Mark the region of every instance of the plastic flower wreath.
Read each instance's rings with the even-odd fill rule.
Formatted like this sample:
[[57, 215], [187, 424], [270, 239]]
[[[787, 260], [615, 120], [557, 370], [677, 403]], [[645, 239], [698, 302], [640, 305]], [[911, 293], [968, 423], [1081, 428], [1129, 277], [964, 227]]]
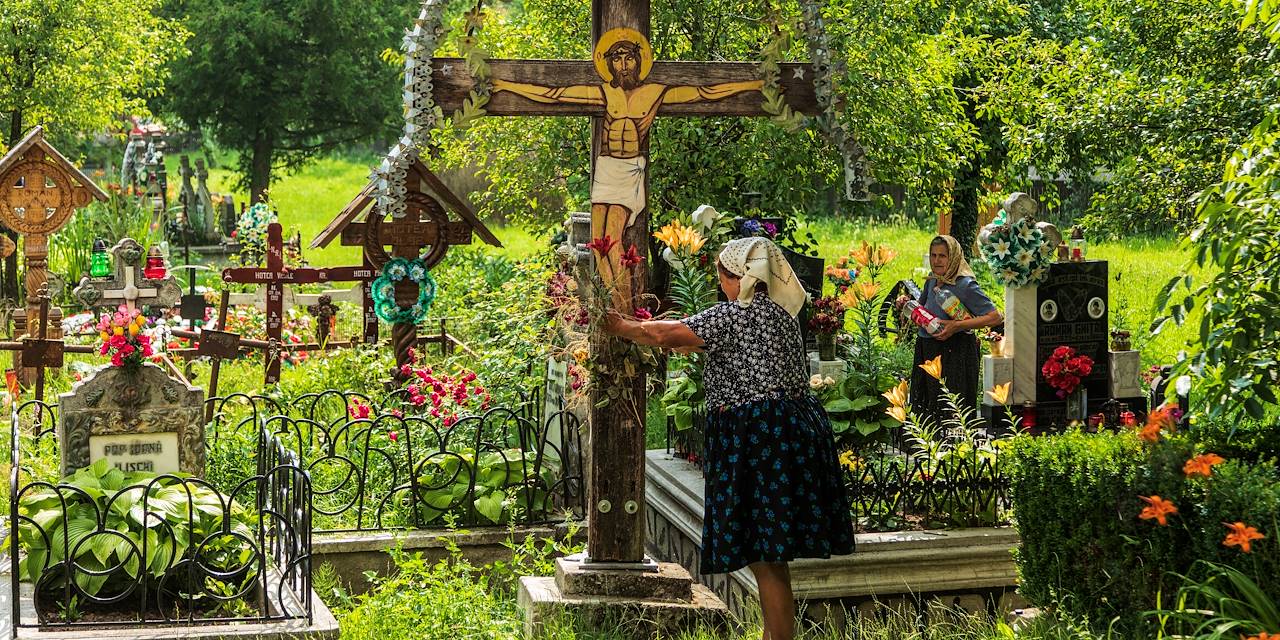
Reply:
[[981, 248], [983, 256], [991, 268], [996, 280], [1000, 285], [1016, 288], [1039, 284], [1046, 279], [1057, 247], [1046, 241], [1043, 234], [1028, 217], [1005, 223], [1006, 213], [1002, 210], [993, 223], [997, 225]]
[[[372, 284], [372, 295], [376, 314], [383, 320], [390, 323], [405, 323], [416, 324], [426, 317], [434, 301], [437, 291], [437, 284], [421, 259], [409, 259], [398, 257], [391, 259], [383, 268], [382, 274]], [[399, 306], [395, 298], [395, 288], [397, 283], [407, 280], [418, 285], [418, 296], [416, 302], [406, 309]]]
[[148, 323], [148, 319], [135, 309], [130, 311], [122, 304], [114, 314], [103, 315], [97, 326], [102, 342], [99, 351], [100, 355], [110, 355], [112, 366], [135, 368], [141, 365], [144, 359], [149, 358], [153, 355], [151, 337], [142, 332]]

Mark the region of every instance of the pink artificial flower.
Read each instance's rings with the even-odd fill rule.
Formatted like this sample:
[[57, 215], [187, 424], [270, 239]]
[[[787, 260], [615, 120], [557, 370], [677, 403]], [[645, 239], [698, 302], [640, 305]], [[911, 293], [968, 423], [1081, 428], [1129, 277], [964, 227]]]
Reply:
[[400, 367], [400, 372], [402, 376], [407, 376], [411, 375], [413, 371], [411, 366], [409, 364], [405, 364]]
[[635, 309], [634, 313], [634, 317], [638, 320], [644, 321], [651, 320], [653, 316], [651, 312], [645, 308], [641, 307]]
[[403, 412], [397, 409], [392, 409], [387, 413], [398, 418], [403, 418]]
[[442, 395], [436, 392], [431, 392], [431, 400], [434, 407], [440, 407], [442, 402]]
[[420, 395], [420, 387], [416, 384], [409, 384], [406, 388], [407, 392], [412, 396], [416, 395]]
[[421, 406], [426, 402], [426, 397], [420, 394], [411, 395], [410, 402], [416, 406]]
[[388, 438], [393, 442], [399, 441], [398, 440], [398, 435], [396, 431], [390, 431], [388, 434]]
[[441, 425], [445, 428], [449, 428], [453, 426], [457, 422], [457, 418], [453, 415], [449, 415], [444, 418]]
[[111, 364], [114, 366], [119, 367], [123, 366], [123, 360], [121, 354], [117, 352], [111, 356]]

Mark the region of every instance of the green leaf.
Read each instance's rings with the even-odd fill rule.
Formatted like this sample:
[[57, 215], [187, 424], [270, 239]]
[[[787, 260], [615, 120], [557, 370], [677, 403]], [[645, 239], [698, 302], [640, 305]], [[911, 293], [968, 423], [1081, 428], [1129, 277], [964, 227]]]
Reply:
[[503, 510], [503, 501], [505, 497], [505, 493], [500, 491], [494, 491], [488, 495], [477, 498], [474, 503], [477, 511], [492, 523], [500, 523]]

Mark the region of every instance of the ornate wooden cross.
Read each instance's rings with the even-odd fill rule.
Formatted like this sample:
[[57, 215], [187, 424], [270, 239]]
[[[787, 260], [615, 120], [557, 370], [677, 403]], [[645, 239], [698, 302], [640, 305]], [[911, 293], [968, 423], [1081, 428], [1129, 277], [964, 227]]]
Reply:
[[284, 265], [282, 229], [279, 223], [268, 225], [266, 268], [244, 267], [223, 269], [223, 282], [266, 285], [266, 327], [267, 339], [265, 382], [271, 384], [279, 381], [280, 359], [284, 351], [281, 341], [283, 318], [283, 294], [285, 284], [296, 284], [371, 280], [375, 277], [374, 270], [367, 267], [344, 266], [321, 268], [289, 268]]
[[[655, 116], [764, 116], [761, 67], [756, 62], [654, 62], [649, 42], [650, 10], [648, 0], [592, 0], [593, 60], [489, 60], [494, 89], [486, 110], [493, 116], [583, 115], [593, 117], [591, 237], [621, 241], [595, 264], [604, 282], [614, 285], [613, 308], [630, 313], [635, 297], [643, 293], [647, 272], [644, 261], [630, 269], [621, 264], [622, 253], [631, 245], [644, 258], [650, 234], [647, 209], [649, 132]], [[598, 561], [640, 562], [644, 557], [644, 498], [645, 382], [642, 374], [632, 383], [630, 407], [624, 409], [616, 403], [600, 405], [608, 390], [596, 389], [591, 404], [588, 486], [588, 557]], [[447, 114], [460, 107], [475, 85], [464, 62], [456, 58], [433, 61], [434, 97]], [[779, 82], [789, 106], [798, 113], [819, 113], [809, 64], [783, 64]], [[623, 368], [624, 362], [608, 362], [610, 369]]]
[[172, 274], [168, 272], [163, 279], [149, 279], [144, 276], [144, 252], [142, 246], [131, 238], [123, 238], [111, 250], [116, 275], [106, 278], [83, 277], [72, 294], [87, 307], [116, 307], [122, 304], [131, 311], [142, 305], [170, 307], [178, 303], [181, 297], [181, 288]]
[[[37, 127], [0, 159], [0, 222], [22, 235], [25, 266], [26, 309], [15, 313], [15, 335], [28, 333], [27, 320], [38, 316], [40, 305], [39, 292], [47, 282], [48, 236], [63, 227], [75, 210], [85, 206], [95, 199], [105, 202], [107, 195], [43, 138], [43, 128]], [[36, 374], [34, 369], [22, 366], [20, 354], [15, 354], [15, 368], [24, 384], [29, 384]], [[53, 305], [50, 309], [51, 333], [53, 337], [61, 337], [61, 309]]]

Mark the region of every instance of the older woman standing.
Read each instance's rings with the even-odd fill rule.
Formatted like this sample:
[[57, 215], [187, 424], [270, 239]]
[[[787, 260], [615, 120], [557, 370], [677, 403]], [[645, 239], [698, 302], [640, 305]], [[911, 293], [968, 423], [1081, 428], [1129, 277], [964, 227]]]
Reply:
[[681, 321], [634, 321], [612, 316], [607, 330], [638, 343], [669, 348], [701, 350], [707, 357], [704, 373], [708, 411], [705, 452], [705, 509], [700, 572], [725, 574], [748, 566], [758, 582], [764, 620], [764, 640], [789, 640], [794, 637], [795, 608], [787, 562], [800, 557], [826, 557], [853, 552], [854, 541], [849, 504], [840, 474], [830, 423], [818, 400], [809, 392], [806, 358], [796, 316], [808, 297], [778, 247], [765, 238], [746, 238], [726, 243], [717, 260], [720, 286], [729, 300]]
[[[939, 420], [949, 414], [940, 383], [945, 382], [949, 391], [959, 395], [960, 406], [976, 411], [976, 394], [980, 373], [980, 349], [976, 338], [971, 330], [996, 325], [1003, 321], [1003, 317], [989, 298], [980, 288], [957, 240], [949, 235], [934, 236], [929, 247], [929, 262], [931, 271], [918, 302], [941, 320], [942, 329], [933, 335], [921, 328], [918, 333], [914, 359], [916, 366], [941, 356], [941, 382], [917, 366], [913, 367], [910, 393], [913, 412]], [[942, 297], [949, 293], [962, 303], [969, 317], [953, 318], [944, 307]]]

